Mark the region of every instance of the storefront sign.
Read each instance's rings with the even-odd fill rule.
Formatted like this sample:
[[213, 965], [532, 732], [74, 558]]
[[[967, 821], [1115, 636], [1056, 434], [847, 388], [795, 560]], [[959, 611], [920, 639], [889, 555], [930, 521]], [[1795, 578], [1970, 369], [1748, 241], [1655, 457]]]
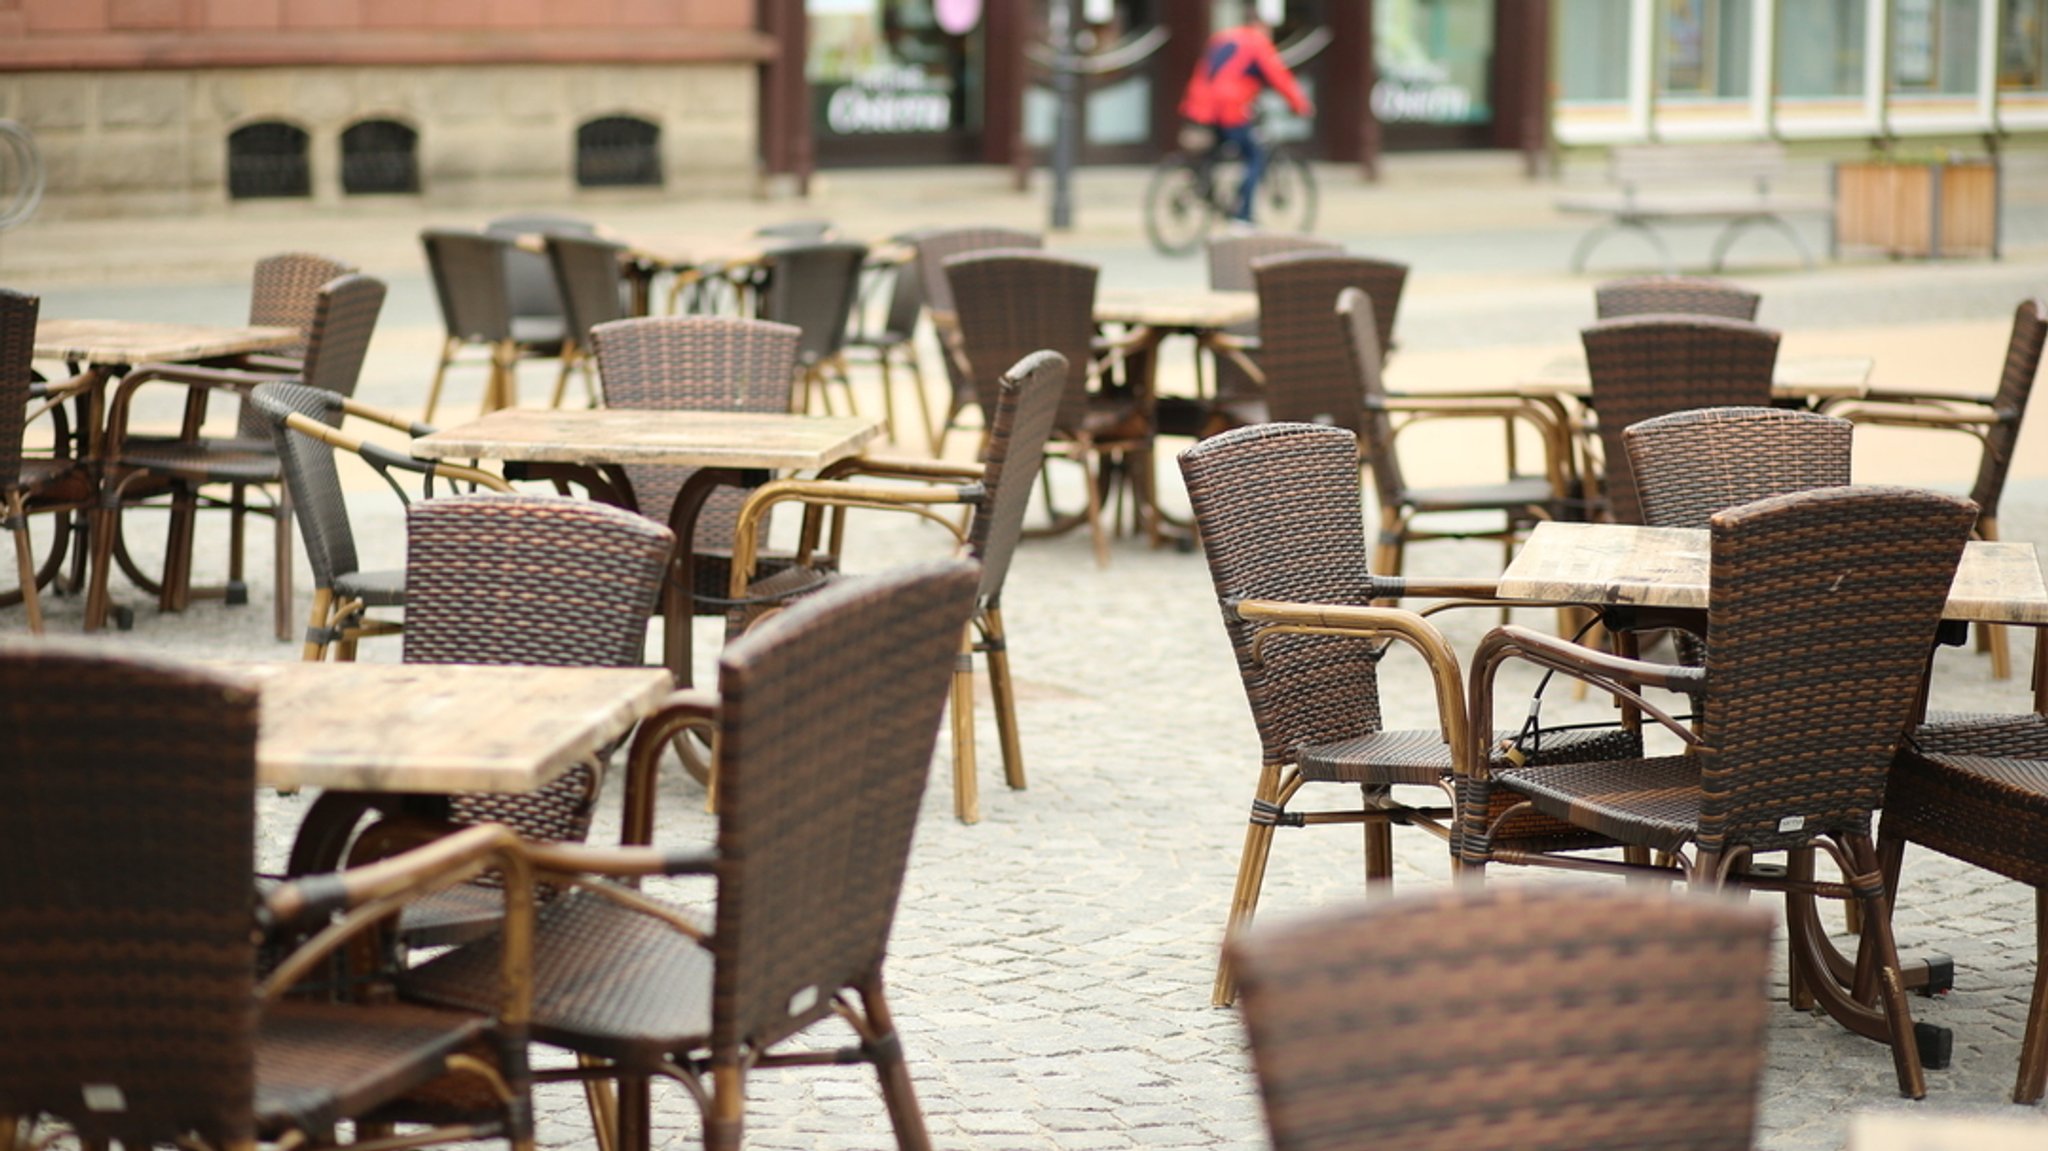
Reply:
[[949, 82], [914, 67], [877, 68], [863, 73], [852, 82], [832, 90], [826, 102], [825, 119], [827, 130], [839, 135], [936, 133], [946, 131], [952, 123], [952, 94]]
[[1469, 90], [1451, 81], [1442, 70], [1431, 67], [1390, 68], [1383, 63], [1383, 71], [1372, 92], [1371, 104], [1374, 115], [1382, 123], [1460, 124], [1473, 122], [1475, 118], [1474, 100]]

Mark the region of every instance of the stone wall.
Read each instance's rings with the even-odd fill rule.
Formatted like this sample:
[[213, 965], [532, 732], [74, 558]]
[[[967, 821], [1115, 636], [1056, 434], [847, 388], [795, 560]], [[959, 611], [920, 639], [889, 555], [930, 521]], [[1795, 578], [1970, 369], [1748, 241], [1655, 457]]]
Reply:
[[[508, 203], [747, 192], [757, 186], [757, 67], [748, 61], [684, 64], [479, 64], [0, 73], [0, 118], [18, 119], [33, 132], [49, 174], [43, 213], [54, 215], [143, 214], [227, 210], [227, 138], [248, 123], [280, 119], [310, 133], [311, 201], [325, 205], [398, 199], [429, 204]], [[665, 188], [578, 189], [575, 182], [576, 127], [603, 116], [634, 116], [660, 126]], [[399, 120], [418, 131], [419, 197], [344, 197], [340, 180], [340, 135], [348, 126], [365, 119]], [[308, 200], [235, 201], [287, 206]]]

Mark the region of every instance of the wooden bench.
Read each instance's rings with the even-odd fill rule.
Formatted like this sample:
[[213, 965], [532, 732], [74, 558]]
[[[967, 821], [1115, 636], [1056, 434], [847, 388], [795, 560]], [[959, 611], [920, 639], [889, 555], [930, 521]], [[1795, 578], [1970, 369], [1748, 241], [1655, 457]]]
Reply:
[[1833, 212], [1827, 197], [1791, 196], [1772, 191], [1772, 186], [1785, 169], [1785, 150], [1778, 144], [1737, 145], [1666, 145], [1613, 147], [1608, 165], [1614, 190], [1563, 196], [1556, 203], [1560, 211], [1609, 217], [1583, 237], [1573, 253], [1572, 270], [1579, 273], [1599, 241], [1625, 229], [1640, 233], [1656, 248], [1668, 272], [1678, 271], [1669, 250], [1653, 225], [1670, 220], [1718, 220], [1726, 222], [1712, 249], [1712, 270], [1721, 270], [1727, 250], [1743, 232], [1760, 225], [1777, 229], [1798, 250], [1806, 266], [1813, 267], [1814, 257], [1795, 229], [1782, 218], [1788, 212]]

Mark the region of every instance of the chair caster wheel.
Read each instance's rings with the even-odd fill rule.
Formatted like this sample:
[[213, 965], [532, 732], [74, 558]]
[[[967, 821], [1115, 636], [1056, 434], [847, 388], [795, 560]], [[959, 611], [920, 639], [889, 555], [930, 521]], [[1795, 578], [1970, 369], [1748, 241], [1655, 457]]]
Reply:
[[224, 601], [228, 606], [245, 606], [249, 601], [248, 585], [243, 581], [230, 581], [225, 588]]
[[1950, 1067], [1953, 1050], [1953, 1033], [1951, 1029], [1920, 1021], [1914, 1021], [1914, 1039], [1923, 1067], [1930, 1070], [1945, 1070]]
[[116, 606], [111, 609], [110, 613], [117, 628], [123, 632], [132, 630], [135, 617], [133, 609], [126, 606]]
[[1925, 960], [1927, 974], [1925, 985], [1915, 989], [1921, 997], [1930, 997], [1945, 994], [1954, 988], [1954, 962], [1951, 956], [1930, 953]]

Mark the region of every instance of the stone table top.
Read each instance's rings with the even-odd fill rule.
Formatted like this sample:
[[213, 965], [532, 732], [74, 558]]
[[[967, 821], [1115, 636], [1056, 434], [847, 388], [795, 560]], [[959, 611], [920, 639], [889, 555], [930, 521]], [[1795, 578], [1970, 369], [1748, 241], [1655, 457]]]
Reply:
[[1127, 324], [1158, 328], [1201, 330], [1221, 329], [1257, 318], [1260, 312], [1256, 292], [1191, 289], [1105, 289], [1098, 292], [1093, 314], [1097, 323]]
[[246, 354], [284, 347], [303, 336], [296, 328], [276, 326], [241, 327], [138, 321], [44, 318], [37, 324], [33, 352], [37, 359], [128, 364], [163, 361], [178, 362]]
[[671, 674], [660, 668], [572, 668], [509, 666], [268, 663], [236, 666], [235, 670], [259, 686], [262, 701], [258, 747], [258, 783], [269, 786], [366, 791], [441, 793], [458, 791], [523, 792], [538, 788], [624, 734], [674, 690]]
[[[1710, 536], [1706, 529], [1664, 528], [1630, 525], [1547, 522], [1538, 524], [1501, 577], [1496, 591], [1506, 598], [1704, 610], [1709, 604]], [[1991, 623], [2048, 624], [2048, 591], [2033, 543], [1973, 541], [1967, 544], [1944, 613], [1948, 619]]]
[[682, 466], [812, 470], [854, 455], [881, 432], [881, 422], [863, 417], [822, 417], [792, 414], [686, 411], [505, 409], [412, 441], [414, 455], [434, 459], [477, 459], [584, 464], [658, 464]]
[[[1824, 399], [1855, 398], [1865, 394], [1874, 364], [1869, 356], [1785, 354], [1777, 358], [1773, 381], [1774, 396], [1781, 399]], [[1559, 353], [1516, 385], [1522, 390], [1583, 397], [1591, 395], [1590, 375], [1583, 351]]]

